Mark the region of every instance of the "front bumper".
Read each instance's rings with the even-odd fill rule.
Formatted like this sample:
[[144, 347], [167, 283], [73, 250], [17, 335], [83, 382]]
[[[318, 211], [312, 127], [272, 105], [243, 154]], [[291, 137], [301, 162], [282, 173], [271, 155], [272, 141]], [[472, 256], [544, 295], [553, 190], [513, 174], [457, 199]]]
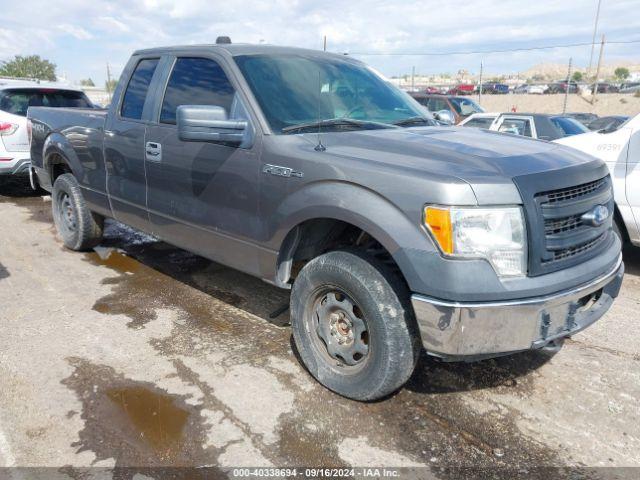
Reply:
[[499, 302], [482, 302], [470, 303], [443, 301], [416, 294], [411, 297], [423, 344], [429, 354], [449, 360], [470, 360], [543, 347], [553, 342], [574, 334], [589, 326], [605, 314], [619, 293], [624, 272], [621, 254], [613, 269], [600, 277], [584, 285], [552, 295]]

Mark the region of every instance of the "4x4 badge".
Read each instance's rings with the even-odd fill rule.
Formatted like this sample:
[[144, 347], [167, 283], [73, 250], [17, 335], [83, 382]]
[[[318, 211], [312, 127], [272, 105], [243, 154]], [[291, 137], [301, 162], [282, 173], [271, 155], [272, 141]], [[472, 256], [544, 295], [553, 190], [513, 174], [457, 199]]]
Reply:
[[276, 176], [287, 177], [296, 177], [301, 178], [304, 176], [303, 172], [296, 171], [288, 167], [279, 166], [268, 164], [264, 164], [262, 168], [262, 173], [266, 173], [271, 174]]

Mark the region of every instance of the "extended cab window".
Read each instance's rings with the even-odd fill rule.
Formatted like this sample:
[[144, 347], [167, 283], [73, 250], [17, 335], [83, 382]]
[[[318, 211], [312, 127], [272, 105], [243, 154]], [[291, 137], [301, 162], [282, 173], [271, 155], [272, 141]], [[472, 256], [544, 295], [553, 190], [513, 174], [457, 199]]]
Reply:
[[203, 58], [177, 58], [167, 86], [160, 117], [160, 123], [176, 124], [176, 111], [179, 105], [205, 105], [222, 107], [229, 113], [234, 97], [234, 90], [226, 75], [218, 63], [212, 60]]
[[140, 120], [142, 116], [145, 100], [151, 81], [159, 60], [157, 59], [143, 59], [138, 63], [125, 92], [121, 108], [121, 117]]

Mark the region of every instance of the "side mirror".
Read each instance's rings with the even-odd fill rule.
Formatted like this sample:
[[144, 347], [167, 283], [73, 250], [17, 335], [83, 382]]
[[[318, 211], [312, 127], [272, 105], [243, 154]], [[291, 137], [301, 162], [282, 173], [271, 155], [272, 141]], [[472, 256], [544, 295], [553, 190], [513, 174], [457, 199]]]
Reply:
[[195, 105], [183, 105], [178, 107], [176, 116], [179, 139], [185, 141], [199, 141], [228, 144], [238, 146], [243, 142], [248, 125], [246, 121], [242, 120], [228, 120], [226, 112], [224, 108], [217, 106]]
[[451, 125], [455, 123], [455, 119], [451, 111], [447, 110], [440, 110], [440, 111], [433, 113], [434, 117], [438, 120], [444, 123]]

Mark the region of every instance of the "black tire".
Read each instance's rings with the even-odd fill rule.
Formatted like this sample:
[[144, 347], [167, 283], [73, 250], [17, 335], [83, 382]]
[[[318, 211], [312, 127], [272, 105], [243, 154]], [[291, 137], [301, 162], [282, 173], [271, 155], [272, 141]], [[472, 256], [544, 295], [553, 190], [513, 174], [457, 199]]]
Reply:
[[104, 218], [92, 213], [87, 206], [77, 181], [72, 174], [67, 173], [57, 177], [54, 183], [51, 196], [52, 200], [53, 218], [58, 232], [62, 238], [65, 246], [71, 250], [80, 251], [85, 251], [99, 244], [102, 238]]
[[385, 264], [360, 251], [334, 251], [322, 255], [308, 262], [300, 272], [294, 283], [291, 296], [291, 308], [293, 335], [300, 357], [311, 374], [323, 385], [342, 396], [362, 401], [379, 399], [397, 390], [409, 379], [416, 365], [420, 349], [419, 337], [407, 287], [397, 274]]

